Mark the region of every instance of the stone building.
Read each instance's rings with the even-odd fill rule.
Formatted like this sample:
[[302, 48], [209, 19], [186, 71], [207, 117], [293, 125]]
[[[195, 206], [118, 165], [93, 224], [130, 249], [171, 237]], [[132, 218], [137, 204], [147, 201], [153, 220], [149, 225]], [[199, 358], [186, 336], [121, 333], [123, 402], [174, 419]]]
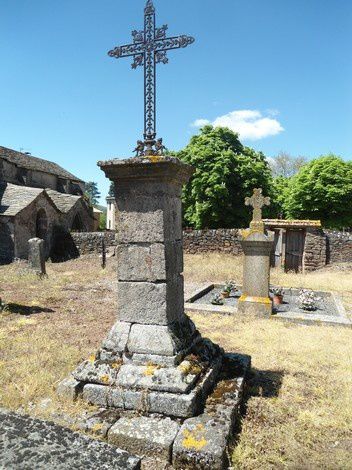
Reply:
[[84, 187], [84, 182], [54, 163], [0, 146], [0, 263], [10, 262], [15, 258], [28, 258], [28, 239], [35, 237], [43, 238], [45, 242], [46, 255], [49, 256], [55, 242], [55, 233], [66, 233], [72, 231], [91, 231], [94, 226], [93, 212], [83, 195]]
[[116, 205], [116, 201], [114, 197], [113, 196], [109, 196], [106, 198], [107, 206], [106, 227], [107, 230], [111, 230], [115, 231], [116, 229], [116, 209], [117, 211]]

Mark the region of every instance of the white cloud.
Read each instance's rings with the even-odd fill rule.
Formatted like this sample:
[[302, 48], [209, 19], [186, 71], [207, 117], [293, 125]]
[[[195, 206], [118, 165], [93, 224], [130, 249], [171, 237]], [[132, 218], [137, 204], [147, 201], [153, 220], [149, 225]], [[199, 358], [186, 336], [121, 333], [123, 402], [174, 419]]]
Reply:
[[[216, 118], [212, 123], [216, 127], [227, 127], [238, 133], [240, 138], [246, 140], [259, 140], [269, 136], [273, 136], [281, 133], [284, 129], [278, 120], [273, 118], [273, 109], [265, 117], [259, 110], [237, 110]], [[205, 119], [197, 119], [192, 125], [195, 127], [201, 127], [210, 122]]]
[[198, 119], [194, 121], [191, 125], [193, 127], [202, 127], [208, 124], [210, 124], [210, 121], [206, 119]]

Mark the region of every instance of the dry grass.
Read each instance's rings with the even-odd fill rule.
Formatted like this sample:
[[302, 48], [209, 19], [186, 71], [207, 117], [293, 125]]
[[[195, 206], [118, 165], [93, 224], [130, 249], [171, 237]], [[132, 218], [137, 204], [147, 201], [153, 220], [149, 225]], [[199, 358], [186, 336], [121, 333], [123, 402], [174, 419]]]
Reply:
[[[223, 346], [227, 350], [252, 355], [253, 370], [239, 442], [233, 455], [235, 469], [279, 469], [283, 468], [312, 469], [351, 469], [352, 433], [352, 330], [319, 326], [302, 326], [251, 318], [244, 319], [196, 314], [193, 318], [201, 332]], [[86, 258], [58, 265], [48, 265], [48, 279], [41, 281], [25, 270], [23, 264], [0, 267], [0, 294], [11, 307], [0, 316], [0, 406], [15, 409], [21, 408], [33, 414], [46, 417], [61, 410], [77, 414], [85, 406], [82, 402], [74, 406], [58, 399], [55, 393], [55, 385], [79, 362], [97, 349], [115, 318], [116, 305], [114, 291], [114, 261], [110, 260], [106, 271], [102, 271], [96, 258]], [[241, 282], [241, 259], [215, 255], [203, 256], [187, 255], [185, 274], [187, 283], [218, 282], [234, 278]], [[347, 305], [352, 297], [352, 270], [329, 269], [304, 276], [273, 271], [273, 283], [284, 285], [328, 290], [332, 288], [344, 295]], [[47, 397], [52, 399], [50, 408], [44, 408], [39, 405]]]

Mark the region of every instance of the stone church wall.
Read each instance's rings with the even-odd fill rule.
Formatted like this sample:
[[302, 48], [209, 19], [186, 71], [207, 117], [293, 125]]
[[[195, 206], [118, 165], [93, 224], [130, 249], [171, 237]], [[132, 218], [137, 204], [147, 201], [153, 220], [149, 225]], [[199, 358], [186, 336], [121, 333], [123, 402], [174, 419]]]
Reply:
[[59, 224], [60, 214], [56, 208], [46, 196], [42, 194], [34, 201], [17, 215], [15, 219], [15, 258], [28, 259], [28, 240], [36, 236], [36, 224], [37, 214], [40, 209], [44, 209], [46, 214], [48, 223], [47, 226], [47, 232], [45, 240], [46, 244], [45, 245], [46, 255], [49, 255], [52, 245], [53, 234], [54, 226]]

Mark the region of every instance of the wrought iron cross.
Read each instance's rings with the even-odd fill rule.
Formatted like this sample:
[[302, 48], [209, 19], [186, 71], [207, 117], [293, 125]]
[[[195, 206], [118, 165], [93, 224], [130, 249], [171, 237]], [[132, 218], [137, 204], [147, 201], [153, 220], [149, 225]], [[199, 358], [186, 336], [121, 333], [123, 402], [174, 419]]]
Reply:
[[135, 151], [137, 156], [162, 155], [165, 148], [161, 139], [156, 139], [156, 64], [161, 63], [168, 64], [167, 51], [186, 47], [194, 42], [194, 38], [184, 35], [176, 37], [166, 37], [166, 33], [168, 26], [164, 25], [160, 28], [156, 28], [155, 13], [155, 8], [152, 0], [147, 0], [144, 12], [144, 30], [135, 30], [132, 32], [133, 40], [133, 44], [116, 47], [108, 53], [109, 56], [117, 58], [128, 57], [133, 57], [132, 69], [136, 69], [139, 66], [144, 66], [144, 141], [138, 141]]
[[268, 197], [264, 197], [262, 194], [262, 190], [263, 189], [259, 188], [253, 190], [253, 196], [251, 197], [246, 197], [245, 201], [245, 205], [248, 206], [252, 206], [253, 208], [253, 220], [254, 222], [258, 222], [262, 221], [262, 209], [265, 205], [269, 206], [270, 204], [270, 198]]

